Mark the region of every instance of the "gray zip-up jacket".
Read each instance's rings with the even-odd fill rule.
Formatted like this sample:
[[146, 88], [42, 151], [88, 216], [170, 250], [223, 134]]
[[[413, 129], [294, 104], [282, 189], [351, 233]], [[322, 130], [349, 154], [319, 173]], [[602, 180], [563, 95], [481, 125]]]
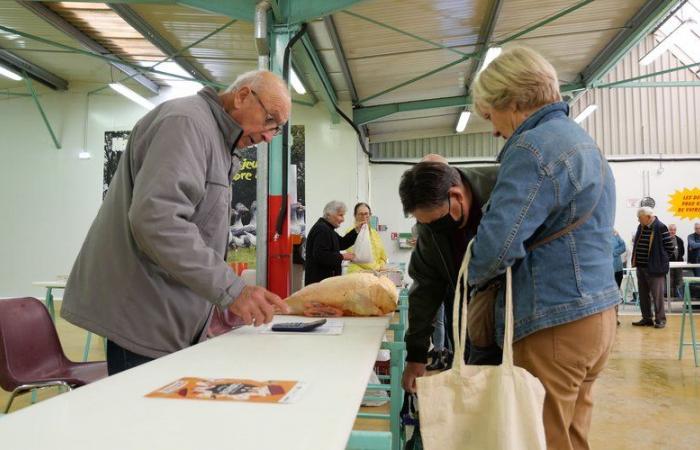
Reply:
[[64, 296], [61, 314], [69, 322], [100, 335], [133, 352], [154, 358], [183, 349], [203, 339], [213, 306], [226, 307], [240, 294], [246, 284], [226, 264], [225, 259], [230, 221], [231, 180], [240, 160], [233, 152], [242, 130], [224, 110], [216, 92], [206, 87], [196, 95], [165, 102], [144, 116], [135, 126], [104, 201], [88, 233], [70, 274]]

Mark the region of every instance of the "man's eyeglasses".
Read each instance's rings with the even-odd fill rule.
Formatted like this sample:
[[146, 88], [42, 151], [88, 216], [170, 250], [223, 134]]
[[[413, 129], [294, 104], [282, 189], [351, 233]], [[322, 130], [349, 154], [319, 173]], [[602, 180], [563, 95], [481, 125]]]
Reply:
[[283, 125], [279, 125], [277, 122], [264, 105], [255, 91], [251, 89], [251, 92], [256, 99], [266, 115], [265, 122], [265, 126], [269, 131], [273, 131], [273, 136], [279, 135], [283, 130]]

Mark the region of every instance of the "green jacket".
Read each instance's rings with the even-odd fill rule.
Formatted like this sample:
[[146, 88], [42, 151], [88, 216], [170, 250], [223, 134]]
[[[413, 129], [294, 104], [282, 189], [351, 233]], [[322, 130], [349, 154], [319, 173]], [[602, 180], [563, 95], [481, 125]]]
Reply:
[[[441, 304], [445, 304], [446, 319], [445, 323], [447, 335], [451, 336], [452, 310], [456, 280], [459, 268], [455, 263], [453, 251], [454, 246], [451, 242], [451, 236], [433, 233], [427, 225], [417, 224], [418, 235], [416, 245], [412, 253], [408, 270], [409, 275], [413, 281], [409, 291], [409, 324], [405, 339], [407, 347], [407, 361], [425, 363], [432, 333], [434, 329], [434, 319]], [[489, 197], [495, 183], [498, 169], [497, 165], [459, 169], [463, 180], [471, 186], [476, 207], [481, 210]], [[469, 234], [472, 230], [464, 230]]]

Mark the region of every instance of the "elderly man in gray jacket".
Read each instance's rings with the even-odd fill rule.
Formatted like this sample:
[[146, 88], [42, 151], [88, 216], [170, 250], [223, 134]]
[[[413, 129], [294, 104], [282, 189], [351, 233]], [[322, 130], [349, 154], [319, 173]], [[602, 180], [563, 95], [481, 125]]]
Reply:
[[231, 181], [241, 160], [236, 150], [270, 140], [281, 131], [290, 114], [291, 101], [287, 85], [278, 77], [266, 70], [242, 74], [221, 96], [208, 86], [193, 96], [167, 101], [146, 114], [135, 126], [104, 201], [89, 231], [71, 272], [65, 292], [61, 314], [69, 322], [107, 338], [107, 358], [109, 374], [114, 374], [192, 345], [204, 339], [213, 307], [227, 308], [248, 323], [262, 324], [270, 322], [275, 308], [286, 309], [282, 299], [261, 287], [246, 286], [225, 262], [230, 215]]

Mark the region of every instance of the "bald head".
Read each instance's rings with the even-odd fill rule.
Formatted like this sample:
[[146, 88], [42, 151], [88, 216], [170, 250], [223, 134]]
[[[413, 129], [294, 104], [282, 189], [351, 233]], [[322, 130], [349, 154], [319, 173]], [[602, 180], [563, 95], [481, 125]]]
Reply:
[[441, 155], [432, 153], [425, 156], [421, 159], [421, 162], [436, 162], [440, 163], [449, 164], [448, 160], [444, 157]]
[[291, 110], [291, 96], [285, 82], [278, 76], [269, 71], [260, 70], [242, 73], [221, 96], [226, 111], [238, 125], [242, 128], [243, 132], [236, 146], [238, 148], [244, 148], [264, 141], [269, 143], [275, 135], [281, 132], [282, 126], [288, 121]]

